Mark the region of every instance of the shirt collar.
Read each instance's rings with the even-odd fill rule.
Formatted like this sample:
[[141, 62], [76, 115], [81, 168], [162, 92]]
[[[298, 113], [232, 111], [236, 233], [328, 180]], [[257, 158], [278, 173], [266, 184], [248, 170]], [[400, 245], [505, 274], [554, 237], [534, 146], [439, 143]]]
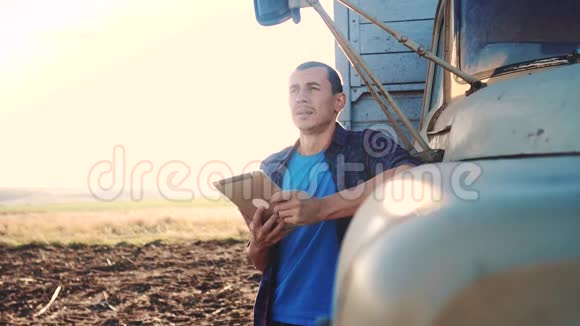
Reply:
[[[335, 130], [333, 134], [332, 141], [331, 145], [334, 144], [341, 146], [344, 146], [347, 132], [345, 128], [338, 122], [336, 122], [335, 125]], [[283, 156], [282, 162], [287, 162], [290, 158], [293, 152], [296, 151], [300, 143], [300, 139], [297, 139], [290, 151], [288, 151], [284, 157]]]
[[338, 122], [336, 122], [335, 126], [335, 130], [333, 135], [332, 142], [337, 144], [338, 145], [342, 146], [345, 144], [345, 140], [347, 132], [342, 125]]

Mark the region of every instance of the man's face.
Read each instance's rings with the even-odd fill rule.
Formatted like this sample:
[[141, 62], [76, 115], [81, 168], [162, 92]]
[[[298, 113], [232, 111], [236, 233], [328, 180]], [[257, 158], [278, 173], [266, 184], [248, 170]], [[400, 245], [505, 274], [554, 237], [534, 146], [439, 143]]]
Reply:
[[289, 81], [289, 108], [290, 106], [293, 121], [297, 128], [304, 132], [315, 132], [318, 130], [324, 129], [330, 124], [335, 124], [336, 116], [342, 109], [345, 101], [344, 93], [332, 94], [332, 90], [326, 69], [321, 67], [316, 67], [307, 69], [293, 72]]

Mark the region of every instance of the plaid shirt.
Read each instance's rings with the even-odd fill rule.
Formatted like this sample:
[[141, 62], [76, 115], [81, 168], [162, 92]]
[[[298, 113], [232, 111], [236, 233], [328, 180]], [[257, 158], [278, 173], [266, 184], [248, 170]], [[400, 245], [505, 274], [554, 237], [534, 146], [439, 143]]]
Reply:
[[[387, 170], [406, 164], [420, 165], [421, 161], [413, 157], [393, 140], [383, 133], [373, 130], [353, 131], [345, 129], [337, 122], [336, 127], [330, 146], [325, 150], [325, 158], [338, 191], [354, 187]], [[277, 248], [275, 245], [270, 251], [269, 264], [261, 278], [260, 285], [254, 307], [254, 326], [267, 326], [270, 321], [270, 306], [275, 286]], [[293, 153], [298, 148], [299, 140], [294, 145], [270, 156], [262, 162], [261, 168], [277, 185], [281, 187], [287, 164]], [[339, 242], [344, 235], [352, 217], [337, 219], [337, 230]]]

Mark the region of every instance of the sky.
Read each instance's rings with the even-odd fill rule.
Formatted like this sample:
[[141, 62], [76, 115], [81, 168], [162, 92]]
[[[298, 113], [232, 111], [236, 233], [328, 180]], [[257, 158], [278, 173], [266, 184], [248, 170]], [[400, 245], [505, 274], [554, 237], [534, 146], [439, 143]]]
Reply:
[[[293, 143], [298, 134], [291, 121], [287, 101], [287, 80], [294, 67], [304, 61], [315, 60], [334, 64], [334, 45], [332, 35], [312, 8], [302, 9], [302, 22], [297, 25], [291, 22], [272, 27], [262, 27], [255, 21], [253, 1], [129, 0], [0, 0], [0, 187], [86, 188], [96, 180], [103, 187], [115, 182], [111, 176], [94, 177], [94, 171], [104, 171], [106, 166], [125, 167], [114, 170], [126, 177], [126, 184], [132, 170], [148, 165], [151, 172], [143, 177], [140, 186], [146, 189], [158, 187], [158, 176], [190, 172], [181, 185], [194, 188], [219, 175], [238, 174], [258, 167], [256, 162]], [[321, 0], [321, 4], [333, 15], [332, 0]], [[118, 154], [113, 162], [113, 151]]]

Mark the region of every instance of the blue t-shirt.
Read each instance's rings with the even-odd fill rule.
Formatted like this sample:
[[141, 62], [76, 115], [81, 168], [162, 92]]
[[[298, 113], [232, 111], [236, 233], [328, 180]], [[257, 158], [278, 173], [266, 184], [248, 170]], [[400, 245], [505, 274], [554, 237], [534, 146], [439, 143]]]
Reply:
[[[339, 244], [335, 221], [325, 221], [316, 224], [297, 227], [279, 243], [279, 260], [272, 309], [272, 320], [280, 322], [303, 325], [314, 325], [317, 318], [330, 315], [335, 274], [339, 250]], [[296, 150], [289, 161], [283, 179], [282, 190], [301, 190], [314, 197], [322, 197], [336, 193], [337, 189], [328, 166], [325, 160], [324, 151], [314, 155], [306, 156], [300, 155]]]

